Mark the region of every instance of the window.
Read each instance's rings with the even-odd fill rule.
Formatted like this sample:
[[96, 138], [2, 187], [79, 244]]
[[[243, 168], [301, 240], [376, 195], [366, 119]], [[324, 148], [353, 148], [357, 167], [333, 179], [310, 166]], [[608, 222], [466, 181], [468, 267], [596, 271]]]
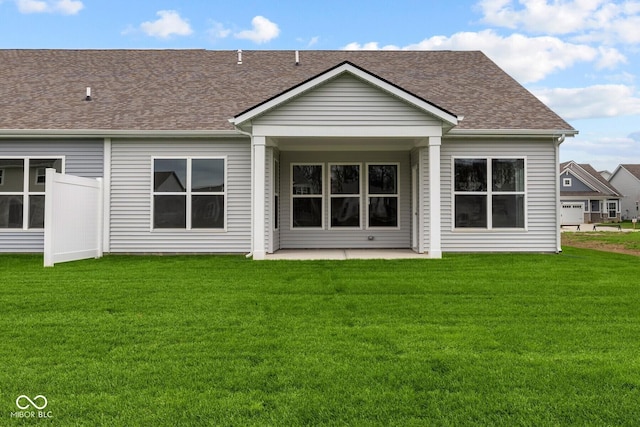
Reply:
[[454, 162], [454, 180], [455, 228], [525, 228], [525, 159], [504, 159], [500, 158], [488, 159], [478, 159], [456, 158]]
[[617, 201], [608, 201], [607, 204], [608, 217], [611, 218], [616, 218], [617, 216], [617, 212], [618, 208], [617, 205]]
[[225, 158], [156, 158], [153, 162], [153, 228], [158, 229], [172, 228], [185, 229], [225, 229], [225, 203], [226, 191]]
[[37, 169], [36, 167], [35, 180], [35, 184], [37, 185], [44, 184], [45, 180], [46, 168], [42, 167], [38, 167]]
[[570, 178], [563, 178], [563, 186], [566, 187], [571, 187], [572, 183], [572, 179]]
[[323, 164], [292, 164], [292, 228], [323, 228]]
[[4, 182], [4, 169], [0, 169], [0, 186], [2, 186]]
[[330, 209], [331, 227], [361, 227], [360, 214], [360, 174], [361, 168], [359, 164], [332, 164], [330, 167]]
[[63, 158], [13, 158], [11, 159], [0, 159], [1, 182], [0, 195], [0, 229], [40, 229], [44, 227], [45, 172], [47, 168], [53, 168], [58, 172], [63, 172]]
[[368, 217], [368, 228], [381, 227], [399, 227], [398, 216], [399, 197], [398, 184], [398, 164], [367, 164], [367, 171]]

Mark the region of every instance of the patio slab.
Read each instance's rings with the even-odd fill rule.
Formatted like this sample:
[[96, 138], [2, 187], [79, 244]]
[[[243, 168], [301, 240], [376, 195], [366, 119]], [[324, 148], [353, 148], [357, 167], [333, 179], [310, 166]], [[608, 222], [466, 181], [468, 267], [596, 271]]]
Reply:
[[418, 258], [425, 259], [429, 259], [428, 253], [420, 254], [415, 252], [410, 249], [284, 249], [265, 256], [265, 260], [336, 260], [359, 259], [413, 259]]
[[578, 226], [573, 225], [571, 226], [562, 226], [561, 229], [562, 232], [581, 232], [604, 231], [616, 231], [627, 232], [640, 231], [640, 228], [636, 230], [632, 229], [620, 229], [619, 225], [615, 224], [607, 225], [598, 225], [594, 230], [594, 224], [581, 224]]

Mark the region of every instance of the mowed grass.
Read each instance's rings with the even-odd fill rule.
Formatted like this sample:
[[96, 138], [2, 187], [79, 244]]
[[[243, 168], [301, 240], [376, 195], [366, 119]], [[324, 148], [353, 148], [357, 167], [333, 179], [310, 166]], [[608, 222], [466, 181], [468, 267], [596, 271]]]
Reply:
[[[116, 426], [377, 425], [384, 426], [463, 425], [637, 425], [640, 419], [640, 266], [637, 257], [568, 248], [560, 255], [526, 254], [446, 255], [443, 260], [279, 261], [253, 262], [242, 257], [208, 256], [114, 256], [42, 268], [41, 256], [0, 256], [0, 425], [59, 425]], [[38, 420], [12, 417], [19, 395], [46, 396], [52, 419]]]

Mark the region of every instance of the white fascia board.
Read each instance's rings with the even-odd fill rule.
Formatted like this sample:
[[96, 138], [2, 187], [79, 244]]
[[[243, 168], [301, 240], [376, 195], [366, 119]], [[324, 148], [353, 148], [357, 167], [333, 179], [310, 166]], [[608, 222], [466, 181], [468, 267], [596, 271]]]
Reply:
[[234, 125], [239, 126], [248, 121], [326, 82], [344, 73], [349, 73], [381, 89], [386, 92], [395, 96], [436, 117], [453, 126], [458, 125], [458, 118], [454, 115], [443, 110], [406, 91], [383, 80], [351, 64], [346, 63], [332, 69], [319, 76], [289, 90], [229, 120]]
[[443, 136], [470, 137], [481, 137], [485, 138], [490, 137], [500, 138], [517, 137], [529, 137], [533, 138], [546, 137], [559, 138], [563, 136], [572, 137], [580, 133], [576, 130], [561, 130], [517, 129], [464, 129], [454, 128]]
[[90, 129], [2, 129], [0, 132], [0, 139], [5, 138], [84, 138], [88, 137], [95, 138], [147, 138], [151, 137], [156, 138], [197, 137], [203, 138], [210, 137], [240, 137], [247, 138], [236, 130], [112, 130]]
[[307, 137], [311, 136], [316, 137], [391, 137], [402, 138], [406, 137], [417, 138], [421, 138], [433, 136], [441, 136], [442, 132], [441, 127], [429, 126], [406, 126], [402, 127], [384, 126], [290, 126], [268, 125], [256, 125], [253, 129], [252, 135], [286, 137]]

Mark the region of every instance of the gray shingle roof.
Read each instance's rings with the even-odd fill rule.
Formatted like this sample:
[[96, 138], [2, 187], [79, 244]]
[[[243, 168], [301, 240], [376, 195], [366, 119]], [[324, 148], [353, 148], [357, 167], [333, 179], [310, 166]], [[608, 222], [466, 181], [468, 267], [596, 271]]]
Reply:
[[597, 191], [593, 192], [583, 192], [565, 191], [561, 190], [561, 195], [566, 196], [573, 195], [596, 196], [613, 196], [617, 197], [622, 196], [620, 192], [598, 172], [589, 164], [578, 164], [573, 161], [569, 161], [560, 164], [560, 173], [564, 172], [567, 169], [571, 170], [583, 183], [596, 188]]
[[[233, 130], [228, 119], [313, 77], [344, 61], [348, 61], [451, 113], [465, 116], [458, 129], [490, 129], [573, 130], [573, 128], [481, 53], [476, 51], [300, 51], [300, 65], [296, 67], [294, 51], [244, 51], [241, 65], [237, 64], [237, 52], [231, 51], [182, 50], [0, 50], [0, 129], [43, 129], [62, 130], [93, 129], [118, 130]], [[86, 87], [91, 87], [93, 101], [84, 101]]]

